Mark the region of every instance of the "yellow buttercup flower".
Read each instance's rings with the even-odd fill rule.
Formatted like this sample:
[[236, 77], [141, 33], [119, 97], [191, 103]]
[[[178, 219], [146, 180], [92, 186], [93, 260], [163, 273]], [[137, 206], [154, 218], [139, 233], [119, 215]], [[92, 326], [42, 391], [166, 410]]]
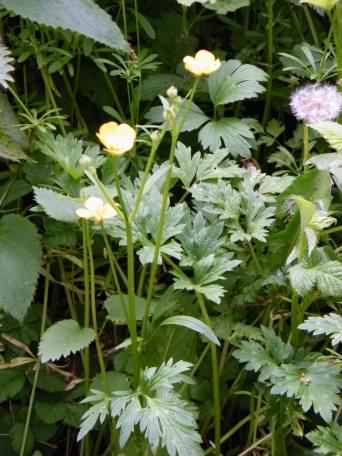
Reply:
[[197, 76], [206, 76], [218, 70], [221, 65], [220, 60], [215, 58], [214, 54], [206, 50], [201, 50], [196, 53], [195, 57], [189, 56], [184, 57], [183, 62], [186, 69], [192, 73]]
[[105, 203], [101, 198], [95, 197], [89, 197], [85, 202], [83, 208], [78, 208], [76, 211], [77, 216], [84, 219], [93, 219], [96, 224], [100, 224], [105, 220], [113, 218], [118, 214], [113, 207], [109, 204]]
[[136, 132], [132, 127], [125, 123], [121, 124], [112, 121], [102, 125], [99, 130], [97, 136], [102, 143], [105, 147], [108, 152], [113, 155], [121, 155], [127, 152], [132, 149], [135, 143], [136, 137]]

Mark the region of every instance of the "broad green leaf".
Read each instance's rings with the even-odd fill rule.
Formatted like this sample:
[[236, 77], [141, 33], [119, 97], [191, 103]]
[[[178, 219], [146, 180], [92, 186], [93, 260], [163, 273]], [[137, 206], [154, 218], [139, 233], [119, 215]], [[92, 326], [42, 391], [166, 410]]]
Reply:
[[39, 354], [43, 363], [60, 359], [62, 357], [66, 357], [73, 353], [77, 352], [89, 346], [96, 336], [94, 330], [90, 328], [81, 328], [77, 322], [73, 320], [62, 320], [50, 327], [43, 335], [39, 347]]
[[334, 149], [338, 152], [342, 152], [342, 126], [336, 122], [330, 121], [322, 121], [310, 125], [310, 127], [314, 129], [320, 133], [333, 149]]
[[23, 371], [19, 369], [8, 369], [0, 371], [0, 403], [8, 400], [13, 398], [21, 391], [24, 386], [25, 382], [25, 375]]
[[310, 332], [314, 335], [328, 335], [330, 338], [333, 346], [335, 346], [342, 342], [342, 317], [335, 313], [331, 313], [321, 317], [315, 317], [311, 316], [303, 323], [298, 327], [301, 329]]
[[80, 201], [65, 195], [61, 194], [49, 189], [44, 188], [34, 187], [34, 192], [35, 200], [43, 209], [47, 215], [54, 219], [62, 222], [75, 223], [79, 221], [76, 211], [78, 208], [82, 207], [82, 203]]
[[182, 326], [192, 330], [206, 337], [210, 341], [216, 345], [220, 346], [220, 342], [211, 328], [206, 324], [200, 320], [196, 318], [190, 316], [182, 315], [178, 315], [176, 316], [170, 317], [163, 321], [160, 325], [171, 325]]
[[255, 66], [254, 65], [244, 64], [237, 60], [230, 60], [223, 63], [219, 69], [219, 70], [209, 76], [208, 80], [209, 92], [211, 99], [215, 106], [217, 106], [242, 100], [256, 97], [265, 90], [261, 83], [266, 81], [267, 77], [266, 73]]
[[51, 424], [55, 423], [59, 421], [63, 420], [67, 412], [67, 407], [65, 403], [61, 402], [43, 401], [39, 400], [35, 402], [34, 409], [38, 416], [44, 423]]
[[23, 0], [0, 0], [0, 5], [12, 12], [18, 15], [37, 23], [50, 26], [56, 28], [58, 27], [85, 35], [112, 48], [124, 51], [128, 51], [128, 44], [124, 39], [122, 34], [116, 24], [112, 21], [111, 17], [92, 0]]
[[325, 154], [316, 155], [309, 159], [306, 163], [308, 165], [314, 165], [318, 169], [324, 171], [328, 171], [332, 176], [334, 180], [340, 191], [342, 191], [342, 153], [323, 153]]
[[218, 120], [213, 120], [206, 124], [199, 132], [199, 140], [204, 149], [208, 149], [213, 152], [215, 152], [222, 147], [228, 148], [230, 154], [234, 157], [242, 156], [243, 157], [249, 157], [250, 155], [251, 142], [254, 138], [253, 133], [247, 124], [236, 118], [226, 118]]
[[329, 208], [332, 197], [331, 196], [331, 191], [332, 183], [328, 171], [311, 170], [296, 178], [279, 198], [279, 203], [284, 202], [291, 196], [296, 195], [301, 196], [307, 200], [315, 203], [320, 202], [326, 210]]
[[18, 320], [23, 321], [31, 302], [35, 289], [39, 273], [41, 261], [41, 248], [38, 234], [35, 226], [28, 220], [18, 215], [7, 215], [0, 220], [0, 308]]

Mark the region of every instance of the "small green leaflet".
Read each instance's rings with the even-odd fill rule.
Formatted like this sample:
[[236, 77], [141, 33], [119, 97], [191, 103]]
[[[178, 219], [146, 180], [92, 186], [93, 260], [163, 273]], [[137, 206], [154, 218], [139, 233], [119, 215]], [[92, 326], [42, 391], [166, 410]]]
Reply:
[[161, 326], [168, 325], [173, 325], [185, 327], [194, 331], [204, 336], [213, 343], [218, 346], [220, 346], [220, 342], [211, 328], [206, 324], [200, 320], [196, 318], [190, 316], [182, 315], [179, 315], [168, 318], [161, 323]]
[[18, 215], [8, 215], [0, 219], [0, 308], [15, 318], [22, 322], [27, 312], [32, 300], [39, 274], [41, 262], [41, 249], [39, 237], [35, 226], [28, 220]]
[[75, 32], [77, 32], [104, 44], [112, 48], [128, 52], [128, 44], [124, 39], [122, 34], [118, 27], [108, 14], [95, 3], [91, 0], [21, 0], [0, 0], [0, 5], [12, 12], [18, 15], [37, 23], [50, 26], [56, 28], [60, 27]]
[[89, 328], [80, 328], [79, 324], [74, 320], [63, 320], [56, 323], [49, 328], [43, 335], [39, 347], [39, 354], [43, 363], [60, 359], [62, 357], [66, 357], [73, 353], [75, 353], [89, 346], [95, 339], [96, 335], [93, 329]]
[[330, 336], [331, 342], [333, 346], [335, 346], [342, 342], [342, 317], [335, 313], [331, 313], [322, 317], [315, 317], [311, 316], [303, 323], [298, 327], [301, 329], [310, 332], [315, 336], [324, 334]]

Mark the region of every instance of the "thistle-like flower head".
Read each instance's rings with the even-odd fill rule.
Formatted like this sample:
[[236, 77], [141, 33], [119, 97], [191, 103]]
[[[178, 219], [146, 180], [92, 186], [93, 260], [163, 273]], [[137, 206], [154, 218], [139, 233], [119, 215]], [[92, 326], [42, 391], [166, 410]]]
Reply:
[[0, 43], [0, 86], [1, 86], [6, 89], [8, 86], [8, 82], [14, 81], [13, 80], [13, 76], [12, 78], [11, 72], [15, 70], [13, 64], [14, 60], [10, 53], [10, 52], [7, 47]]
[[296, 90], [291, 97], [290, 106], [293, 113], [298, 120], [301, 120], [309, 124], [321, 121], [334, 120], [338, 117], [342, 109], [342, 94], [340, 93], [335, 85], [327, 84], [308, 84]]

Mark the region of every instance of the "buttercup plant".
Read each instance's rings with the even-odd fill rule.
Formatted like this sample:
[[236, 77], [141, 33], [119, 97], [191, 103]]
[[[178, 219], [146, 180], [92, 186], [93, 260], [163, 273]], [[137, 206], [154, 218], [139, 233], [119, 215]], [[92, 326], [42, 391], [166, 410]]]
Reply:
[[[340, 432], [342, 382], [340, 357], [342, 277], [341, 249], [342, 129], [339, 120], [342, 103], [338, 87], [341, 71], [340, 2], [190, 0], [146, 2], [119, 0], [104, 10], [106, 1], [1, 0], [5, 67], [2, 84], [0, 133], [0, 452], [14, 456], [28, 456], [32, 454], [74, 456], [203, 456], [244, 455], [302, 456], [313, 451], [330, 456], [342, 455]], [[297, 156], [303, 145], [302, 123], [304, 127], [304, 159]], [[310, 155], [308, 147], [308, 129], [316, 130], [310, 139]], [[279, 54], [286, 74], [279, 71]]]

